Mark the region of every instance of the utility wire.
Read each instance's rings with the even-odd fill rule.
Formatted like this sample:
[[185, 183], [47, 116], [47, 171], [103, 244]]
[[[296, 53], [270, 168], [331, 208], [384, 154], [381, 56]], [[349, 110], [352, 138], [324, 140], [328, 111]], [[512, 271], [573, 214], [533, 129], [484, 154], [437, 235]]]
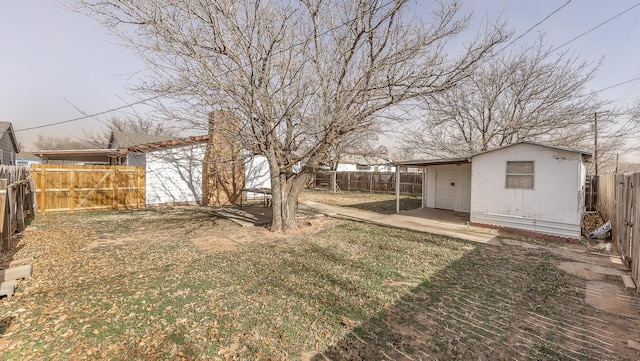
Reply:
[[595, 30], [609, 22], [617, 18], [627, 12], [639, 6], [640, 6], [640, 3], [638, 3], [627, 9], [608, 19], [592, 28], [577, 36], [557, 47], [551, 50], [551, 52], [553, 52], [569, 44], [587, 34]]
[[[143, 104], [149, 101], [157, 99], [182, 89], [164, 92], [148, 98], [146, 98], [136, 102], [126, 104], [119, 107], [109, 109], [99, 112], [75, 118], [57, 122], [44, 124], [42, 125], [18, 129], [14, 130], [14, 132], [25, 131], [45, 128], [78, 121], [103, 115], [127, 108], [137, 105]], [[321, 37], [326, 35], [333, 31], [350, 24], [351, 23], [346, 21], [329, 29], [327, 29], [317, 35]], [[275, 52], [274, 55], [282, 53], [304, 44], [306, 42], [300, 42], [291, 45], [285, 49], [281, 49]], [[385, 8], [391, 4], [395, 4], [395, 0], [391, 0], [376, 9], [379, 10]], [[231, 73], [231, 69], [222, 74], [225, 75]], [[365, 12], [366, 13], [370, 13], [370, 10]]]
[[568, 0], [568, 1], [558, 8], [556, 9], [541, 20], [539, 22], [528, 28], [525, 32], [514, 39], [505, 46], [496, 52], [496, 54], [498, 54], [510, 46], [530, 32], [532, 30], [547, 20], [552, 16], [568, 5], [572, 0]]
[[57, 122], [51, 123], [25, 128], [18, 129], [14, 130], [15, 132], [31, 130], [44, 128], [59, 125], [73, 122], [90, 118], [110, 113], [116, 111], [124, 109], [136, 105], [143, 104], [147, 102], [161, 97], [176, 91], [170, 91], [148, 98], [135, 102], [126, 104], [119, 107], [107, 109], [107, 110], [75, 118]]

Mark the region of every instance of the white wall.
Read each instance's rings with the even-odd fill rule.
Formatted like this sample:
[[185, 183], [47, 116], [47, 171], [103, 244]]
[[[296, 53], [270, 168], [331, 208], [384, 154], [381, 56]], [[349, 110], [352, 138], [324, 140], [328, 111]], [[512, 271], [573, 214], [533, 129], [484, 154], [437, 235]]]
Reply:
[[[585, 174], [581, 154], [532, 144], [517, 144], [512, 146], [478, 155], [472, 157], [471, 212], [471, 222], [514, 228], [572, 238], [579, 238], [582, 212], [582, 197]], [[506, 189], [506, 161], [534, 161], [534, 189]]]
[[202, 167], [207, 143], [198, 144], [189, 144], [173, 148], [166, 148], [149, 151], [145, 153], [146, 157], [146, 205], [200, 203], [202, 198]]
[[245, 158], [245, 188], [271, 188], [270, 172], [266, 156], [256, 155]]
[[[462, 164], [454, 165], [442, 165], [426, 167], [423, 189], [423, 204], [425, 207], [447, 209], [463, 212], [469, 212], [471, 199], [470, 195], [471, 181], [471, 164]], [[446, 182], [448, 195], [443, 194], [443, 177], [451, 178], [451, 180]], [[443, 203], [443, 197], [447, 198], [447, 196], [451, 198], [451, 202]], [[454, 182], [454, 186], [449, 184]]]

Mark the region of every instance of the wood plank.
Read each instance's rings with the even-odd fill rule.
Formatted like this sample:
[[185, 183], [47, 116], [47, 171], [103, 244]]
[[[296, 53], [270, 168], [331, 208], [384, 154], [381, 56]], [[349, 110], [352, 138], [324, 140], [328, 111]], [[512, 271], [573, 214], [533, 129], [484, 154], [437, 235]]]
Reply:
[[0, 252], [5, 252], [9, 251], [9, 225], [10, 219], [8, 219], [7, 198], [7, 187], [8, 179], [0, 179]]
[[28, 265], [20, 266], [4, 270], [0, 270], [0, 282], [11, 281], [9, 280], [25, 279], [30, 277], [32, 273], [32, 265]]

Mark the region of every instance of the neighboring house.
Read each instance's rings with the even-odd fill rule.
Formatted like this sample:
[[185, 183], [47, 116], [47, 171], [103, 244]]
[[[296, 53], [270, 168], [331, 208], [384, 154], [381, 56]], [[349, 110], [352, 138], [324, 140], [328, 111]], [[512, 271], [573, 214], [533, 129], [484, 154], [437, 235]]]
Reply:
[[355, 171], [372, 172], [394, 172], [395, 168], [392, 164], [391, 160], [375, 156], [368, 156], [348, 154], [340, 157], [336, 171], [341, 172]]
[[7, 165], [16, 165], [16, 156], [19, 151], [19, 147], [11, 122], [0, 122], [0, 164]]
[[29, 167], [32, 164], [38, 164], [42, 163], [42, 159], [36, 155], [31, 152], [21, 151], [16, 156], [16, 165], [21, 166], [25, 166]]
[[[201, 204], [203, 200], [203, 169], [205, 162], [205, 155], [210, 135], [195, 136], [177, 139], [173, 137], [161, 136], [152, 136], [113, 131], [107, 149], [61, 150], [35, 152], [46, 161], [59, 161], [81, 163], [104, 164], [145, 167], [145, 193], [147, 205], [190, 204]], [[270, 181], [266, 158], [258, 156], [251, 157], [247, 156], [244, 163], [245, 179], [245, 187], [258, 188], [270, 188]]]
[[470, 223], [500, 228], [508, 228], [576, 240], [580, 239], [584, 199], [584, 187], [586, 175], [585, 162], [590, 159], [592, 154], [572, 149], [529, 142], [520, 142], [500, 148], [480, 153], [467, 158], [401, 162], [397, 164], [408, 166], [418, 166], [423, 168], [423, 207], [438, 208], [470, 213]]

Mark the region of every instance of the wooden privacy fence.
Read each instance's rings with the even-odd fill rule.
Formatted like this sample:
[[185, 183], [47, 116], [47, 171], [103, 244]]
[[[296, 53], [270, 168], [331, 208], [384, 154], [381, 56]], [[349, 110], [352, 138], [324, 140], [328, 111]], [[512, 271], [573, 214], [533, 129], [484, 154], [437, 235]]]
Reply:
[[31, 169], [32, 176], [35, 181], [37, 189], [38, 208], [40, 212], [55, 211], [79, 211], [113, 209], [133, 209], [145, 207], [145, 171], [144, 167], [122, 166], [82, 165], [32, 164]]
[[[331, 178], [334, 174], [339, 190], [348, 191], [379, 192], [390, 193], [395, 192], [395, 184], [396, 172], [362, 172], [354, 171], [352, 172], [316, 172], [313, 182], [314, 187], [329, 187], [331, 183]], [[418, 195], [422, 193], [422, 173], [400, 173], [400, 194]]]
[[0, 253], [4, 253], [10, 251], [13, 247], [12, 237], [17, 232], [22, 232], [25, 228], [25, 221], [35, 216], [36, 199], [35, 198], [35, 185], [30, 175], [29, 168], [22, 166], [12, 166], [0, 165]]
[[604, 218], [611, 221], [612, 229], [612, 240], [617, 250], [621, 253], [622, 257], [631, 270], [631, 275], [636, 285], [636, 289], [640, 291], [639, 283], [640, 273], [640, 172], [631, 174], [621, 174], [598, 176], [598, 186], [597, 209]]

